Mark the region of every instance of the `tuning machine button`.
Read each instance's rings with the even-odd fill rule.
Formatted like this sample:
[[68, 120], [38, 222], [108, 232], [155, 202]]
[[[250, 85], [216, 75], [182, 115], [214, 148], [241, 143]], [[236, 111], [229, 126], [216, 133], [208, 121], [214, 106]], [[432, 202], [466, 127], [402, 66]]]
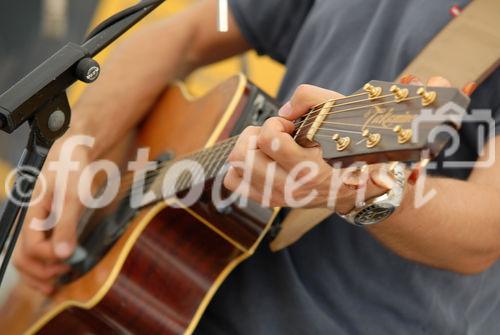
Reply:
[[435, 101], [437, 97], [437, 93], [434, 91], [426, 91], [425, 88], [421, 87], [417, 90], [417, 94], [421, 96], [422, 98], [422, 106], [427, 106], [431, 104]]
[[377, 133], [370, 133], [368, 129], [366, 129], [362, 132], [362, 136], [366, 138], [366, 144], [367, 148], [371, 148], [375, 147], [379, 143], [381, 139], [381, 135]]
[[393, 131], [398, 134], [398, 143], [401, 144], [407, 143], [407, 142], [411, 140], [413, 133], [411, 129], [404, 129], [399, 125], [398, 125], [393, 128]]
[[382, 88], [380, 87], [376, 87], [368, 83], [364, 85], [363, 90], [367, 92], [368, 92], [369, 97], [370, 99], [374, 99], [380, 96], [382, 92]]
[[409, 90], [407, 89], [402, 89], [395, 85], [393, 85], [390, 87], [390, 91], [394, 94], [396, 103], [397, 102], [400, 102], [407, 98], [409, 94]]
[[338, 151], [342, 151], [346, 149], [349, 145], [351, 141], [350, 137], [340, 137], [340, 135], [338, 134], [334, 134], [332, 137], [332, 138], [336, 143], [337, 144], [336, 147]]

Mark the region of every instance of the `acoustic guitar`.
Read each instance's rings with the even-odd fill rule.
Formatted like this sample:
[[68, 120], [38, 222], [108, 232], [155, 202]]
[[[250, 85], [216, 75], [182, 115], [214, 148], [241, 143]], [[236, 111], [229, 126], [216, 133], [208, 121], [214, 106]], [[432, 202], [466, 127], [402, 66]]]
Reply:
[[[227, 157], [237, 139], [235, 135], [248, 125], [259, 124], [277, 113], [277, 106], [270, 97], [253, 85], [242, 74], [228, 79], [202, 98], [192, 98], [181, 84], [168, 88], [138, 129], [134, 146], [150, 148], [150, 159], [158, 162], [157, 167], [144, 173], [145, 187], [153, 195], [138, 206], [131, 206], [130, 198], [138, 182], [124, 174], [118, 198], [103, 209], [86, 211], [79, 225], [79, 248], [71, 260], [72, 271], [60, 280], [60, 287], [53, 296], [46, 297], [20, 283], [14, 288], [0, 312], [1, 333], [7, 335], [30, 334], [191, 334], [217, 289], [234, 268], [253, 253], [270, 230], [279, 232], [279, 225], [273, 223], [279, 209], [264, 208], [250, 201], [244, 208], [237, 202], [222, 206], [214, 204], [212, 190], [221, 179]], [[456, 127], [458, 120], [455, 106], [465, 108], [470, 100], [453, 88], [423, 88], [373, 81], [350, 96], [313, 107], [302, 119], [296, 121], [295, 140], [302, 145], [321, 145], [326, 162], [363, 160], [370, 163], [390, 160], [416, 161], [421, 159], [423, 150], [432, 158], [442, 150], [450, 136], [447, 132], [434, 133], [431, 143], [427, 138], [443, 122]], [[202, 167], [206, 178], [201, 179], [191, 170], [185, 170], [171, 179], [173, 166], [182, 159]], [[184, 201], [186, 193], [201, 185], [201, 197], [191, 205]]]

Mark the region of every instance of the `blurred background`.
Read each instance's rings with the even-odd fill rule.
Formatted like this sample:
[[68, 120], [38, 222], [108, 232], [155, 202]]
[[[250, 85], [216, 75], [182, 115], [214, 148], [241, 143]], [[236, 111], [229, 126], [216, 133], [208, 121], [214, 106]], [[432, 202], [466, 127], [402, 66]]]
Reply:
[[[129, 0], [0, 0], [0, 92], [2, 93], [68, 42], [81, 43], [87, 31], [116, 12], [137, 2]], [[194, 95], [202, 94], [212, 87], [235, 73], [243, 72], [255, 83], [273, 96], [276, 92], [284, 72], [283, 67], [266, 57], [259, 57], [252, 52], [205, 68], [192, 74], [187, 80], [188, 87]], [[0, 132], [0, 203], [5, 197], [5, 177], [18, 160], [27, 140], [28, 130], [26, 126], [9, 136]], [[170, 15], [185, 8], [197, 0], [168, 0], [138, 26], [156, 20], [166, 19]], [[14, 270], [10, 270], [0, 293], [0, 303], [4, 294], [8, 291], [7, 287], [14, 284], [17, 277]], [[76, 101], [84, 88], [85, 84], [76, 84], [70, 89], [69, 95], [71, 104]], [[102, 64], [110, 50], [115, 46], [117, 42], [99, 55], [96, 59]]]

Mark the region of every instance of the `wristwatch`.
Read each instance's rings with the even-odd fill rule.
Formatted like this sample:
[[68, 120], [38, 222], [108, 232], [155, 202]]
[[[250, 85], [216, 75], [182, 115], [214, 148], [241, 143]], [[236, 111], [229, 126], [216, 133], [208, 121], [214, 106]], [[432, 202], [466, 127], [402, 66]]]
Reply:
[[384, 194], [357, 204], [352, 211], [344, 215], [339, 215], [350, 223], [357, 226], [364, 226], [379, 223], [387, 219], [400, 205], [403, 198], [405, 186], [406, 186], [405, 169], [405, 165], [402, 163], [396, 163], [390, 170], [395, 180], [395, 184], [392, 189], [391, 189]]

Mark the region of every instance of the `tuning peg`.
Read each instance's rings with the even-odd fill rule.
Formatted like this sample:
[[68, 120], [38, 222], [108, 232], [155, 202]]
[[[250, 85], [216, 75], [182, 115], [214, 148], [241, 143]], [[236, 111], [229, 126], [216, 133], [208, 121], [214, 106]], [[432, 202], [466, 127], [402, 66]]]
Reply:
[[346, 149], [349, 145], [351, 141], [352, 140], [348, 137], [340, 137], [340, 135], [338, 134], [334, 134], [332, 138], [337, 144], [337, 146], [336, 147], [338, 151], [342, 151]]
[[396, 102], [400, 102], [407, 98], [409, 93], [409, 90], [407, 89], [402, 89], [395, 85], [393, 85], [390, 87], [390, 91], [394, 94]]
[[380, 141], [381, 139], [381, 135], [377, 133], [370, 133], [368, 129], [366, 129], [362, 132], [362, 136], [366, 138], [366, 145], [368, 148], [372, 148], [376, 146]]
[[382, 92], [382, 88], [380, 87], [376, 87], [368, 83], [364, 85], [363, 90], [367, 92], [368, 92], [370, 100], [378, 97]]
[[436, 92], [435, 91], [431, 91], [427, 92], [424, 87], [420, 87], [417, 91], [417, 94], [421, 96], [422, 98], [422, 106], [427, 106], [431, 104], [436, 100], [437, 96]]
[[398, 143], [401, 144], [407, 143], [407, 142], [411, 140], [412, 136], [412, 130], [410, 129], [404, 129], [399, 125], [398, 125], [393, 128], [393, 131], [398, 134]]

